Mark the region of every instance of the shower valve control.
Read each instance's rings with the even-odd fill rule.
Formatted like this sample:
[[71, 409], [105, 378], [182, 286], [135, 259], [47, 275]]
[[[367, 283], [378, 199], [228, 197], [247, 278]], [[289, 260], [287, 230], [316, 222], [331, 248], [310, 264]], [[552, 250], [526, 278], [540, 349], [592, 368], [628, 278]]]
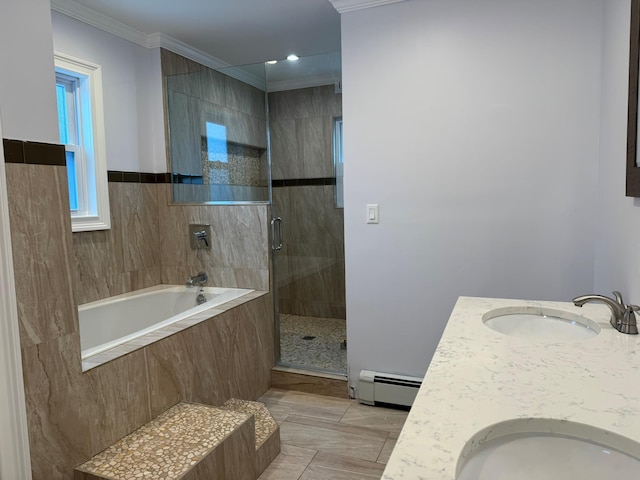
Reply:
[[367, 219], [366, 223], [369, 224], [378, 224], [379, 222], [379, 204], [367, 204]]
[[192, 249], [211, 249], [211, 226], [204, 224], [190, 224], [189, 229], [190, 245]]

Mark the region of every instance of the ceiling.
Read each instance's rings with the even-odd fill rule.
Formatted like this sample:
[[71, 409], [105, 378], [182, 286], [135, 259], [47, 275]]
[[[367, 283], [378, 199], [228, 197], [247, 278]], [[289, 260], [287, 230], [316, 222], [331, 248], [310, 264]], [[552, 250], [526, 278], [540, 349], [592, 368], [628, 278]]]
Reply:
[[230, 65], [243, 65], [275, 59], [280, 60], [292, 53], [304, 56], [340, 51], [340, 16], [329, 0], [108, 0], [68, 0], [66, 5], [76, 3], [105, 15], [146, 34], [161, 33], [166, 34]]

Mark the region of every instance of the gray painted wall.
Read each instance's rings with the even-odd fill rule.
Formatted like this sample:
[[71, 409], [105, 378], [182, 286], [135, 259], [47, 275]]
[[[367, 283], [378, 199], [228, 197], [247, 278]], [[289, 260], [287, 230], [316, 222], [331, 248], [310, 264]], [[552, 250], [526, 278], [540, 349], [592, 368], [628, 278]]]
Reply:
[[[600, 123], [601, 59], [604, 9], [602, 0], [524, 1], [429, 0], [404, 2], [342, 14], [343, 99], [345, 147], [345, 215], [348, 351], [351, 384], [355, 383], [362, 368], [416, 375], [424, 374], [458, 295], [559, 300], [566, 300], [593, 289], [594, 268], [596, 188]], [[365, 204], [380, 203], [380, 225], [365, 224]]]
[[625, 197], [625, 183], [628, 69], [630, 6], [630, 0], [606, 0], [605, 5], [603, 56], [603, 74], [601, 104], [602, 125], [600, 135], [600, 150], [598, 200], [598, 217], [594, 220], [597, 240], [596, 246], [595, 291], [606, 295], [615, 289], [620, 290], [629, 302], [640, 304], [640, 200]]

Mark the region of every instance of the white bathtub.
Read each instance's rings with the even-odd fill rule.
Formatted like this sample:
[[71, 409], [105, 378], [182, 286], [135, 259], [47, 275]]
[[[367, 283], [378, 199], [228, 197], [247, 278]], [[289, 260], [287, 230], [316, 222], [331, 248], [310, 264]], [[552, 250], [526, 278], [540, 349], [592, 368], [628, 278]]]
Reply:
[[208, 301], [200, 305], [195, 302], [200, 289], [169, 285], [156, 286], [78, 306], [80, 328], [82, 360], [86, 359], [105, 351], [140, 337], [209, 309], [220, 305], [254, 291], [250, 289], [208, 287], [203, 288]]

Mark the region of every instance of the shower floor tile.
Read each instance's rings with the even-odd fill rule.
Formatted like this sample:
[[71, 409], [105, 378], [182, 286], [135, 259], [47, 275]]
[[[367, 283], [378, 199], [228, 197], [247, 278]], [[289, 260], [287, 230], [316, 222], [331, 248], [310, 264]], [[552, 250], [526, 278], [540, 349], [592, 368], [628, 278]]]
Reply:
[[311, 317], [288, 314], [280, 314], [280, 337], [281, 363], [292, 366], [306, 367], [334, 372], [346, 373], [347, 367], [346, 349], [341, 349], [341, 344], [346, 338], [346, 321], [342, 319]]

